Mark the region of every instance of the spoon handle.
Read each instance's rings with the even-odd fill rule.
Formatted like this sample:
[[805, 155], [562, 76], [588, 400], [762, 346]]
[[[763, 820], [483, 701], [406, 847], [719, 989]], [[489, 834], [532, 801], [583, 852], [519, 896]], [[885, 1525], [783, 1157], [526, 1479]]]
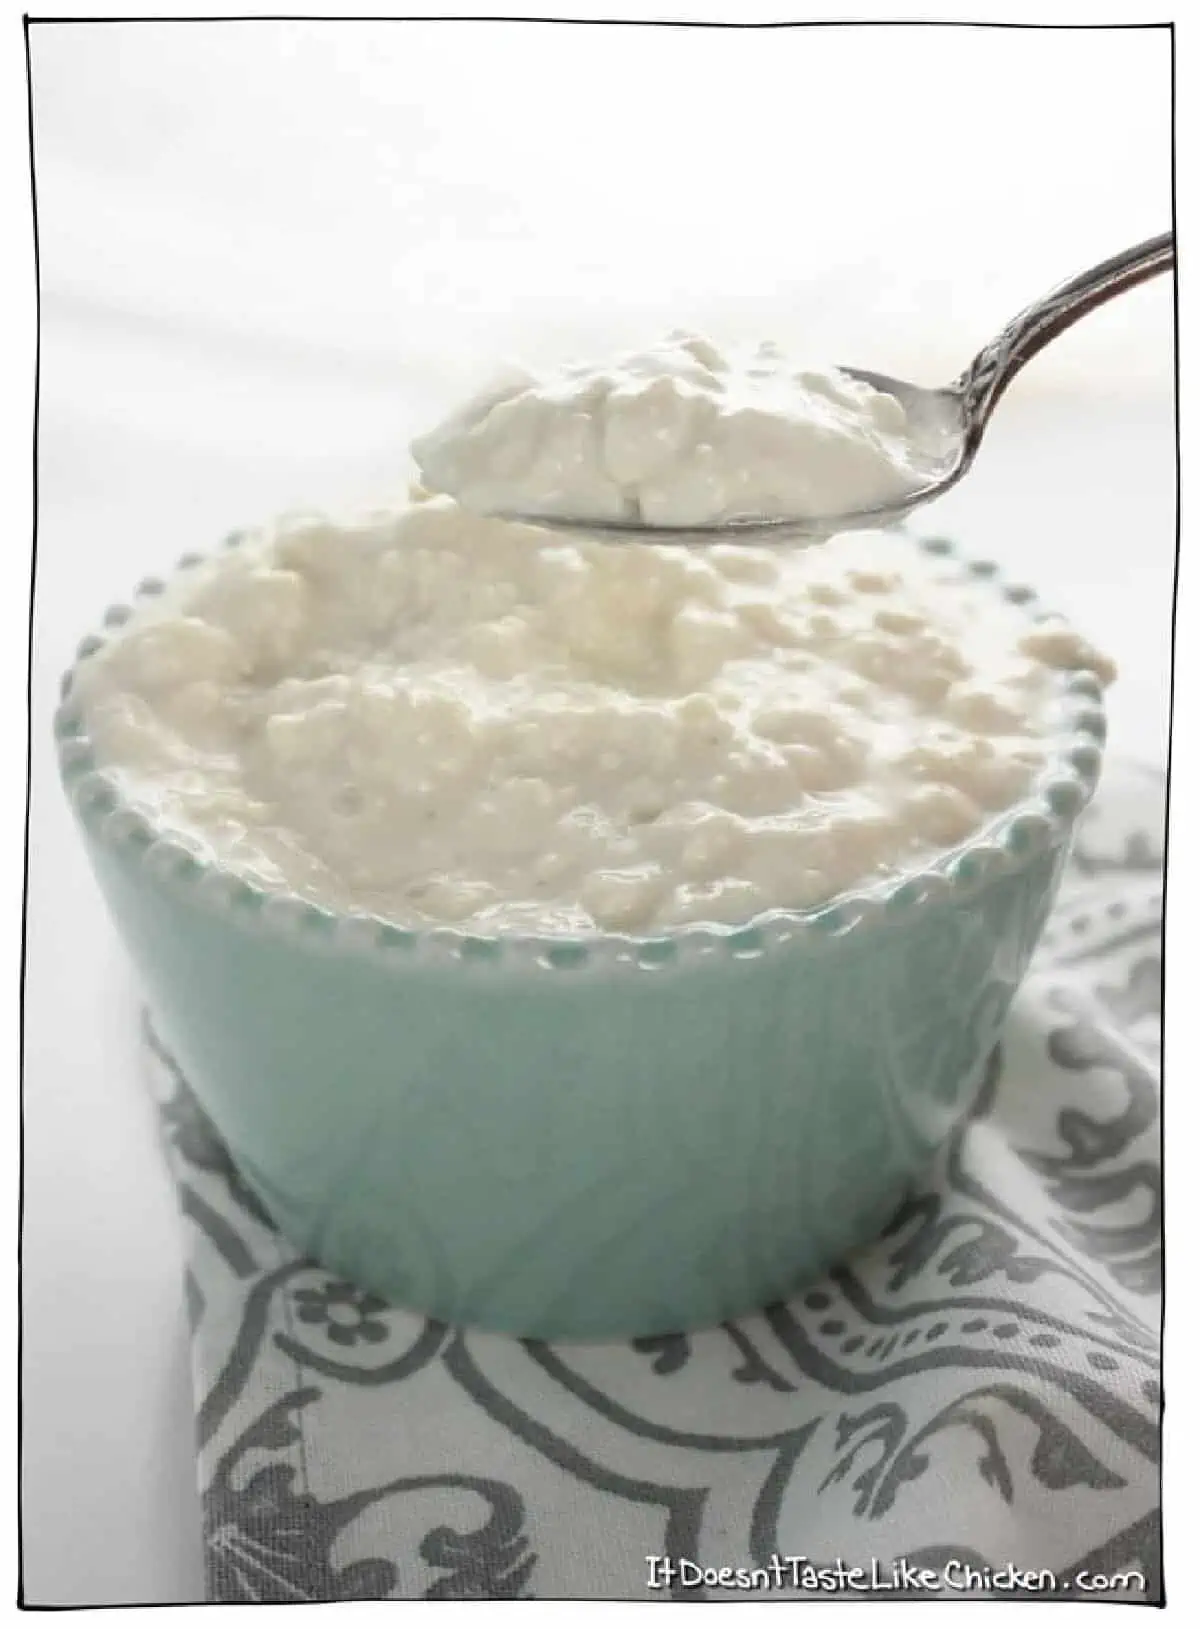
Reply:
[[950, 388], [961, 397], [965, 427], [965, 452], [968, 459], [973, 456], [987, 422], [1000, 396], [1025, 364], [1055, 338], [1094, 309], [1140, 283], [1175, 266], [1174, 234], [1166, 233], [1135, 246], [1060, 285], [1016, 316], [977, 356]]

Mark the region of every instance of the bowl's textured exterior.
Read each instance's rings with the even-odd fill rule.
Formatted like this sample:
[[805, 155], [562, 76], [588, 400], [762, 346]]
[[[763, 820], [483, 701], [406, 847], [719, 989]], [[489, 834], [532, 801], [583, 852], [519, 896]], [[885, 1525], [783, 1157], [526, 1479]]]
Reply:
[[979, 836], [900, 885], [846, 897], [815, 913], [774, 912], [739, 930], [692, 928], [650, 938], [483, 938], [450, 929], [406, 932], [369, 917], [338, 916], [256, 888], [191, 855], [126, 804], [112, 778], [96, 767], [68, 677], [57, 723], [63, 777], [113, 919], [141, 976], [156, 1021], [252, 1186], [291, 1241], [357, 1283], [443, 1319], [545, 1338], [648, 1335], [726, 1319], [782, 1296], [878, 1230], [972, 1098], [1052, 902], [1075, 819], [1095, 787], [1105, 726], [1097, 680], [1083, 672], [1064, 675], [1061, 730], [1051, 764], [1027, 797]]

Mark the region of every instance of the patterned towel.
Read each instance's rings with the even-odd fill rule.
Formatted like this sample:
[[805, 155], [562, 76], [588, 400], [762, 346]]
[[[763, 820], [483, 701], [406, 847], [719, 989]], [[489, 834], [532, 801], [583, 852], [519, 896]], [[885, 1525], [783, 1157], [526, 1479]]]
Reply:
[[387, 1305], [294, 1254], [248, 1191], [177, 1068], [147, 1028], [149, 1065], [185, 1223], [209, 1599], [226, 1602], [391, 1598], [733, 1599], [844, 1594], [1161, 1599], [1159, 1500], [1161, 1219], [1159, 1098], [1163, 789], [1159, 774], [1113, 767], [1083, 826], [1063, 896], [970, 1117], [877, 1242], [809, 1289], [752, 1317], [697, 1333], [591, 1346], [520, 1341], [453, 1327]]

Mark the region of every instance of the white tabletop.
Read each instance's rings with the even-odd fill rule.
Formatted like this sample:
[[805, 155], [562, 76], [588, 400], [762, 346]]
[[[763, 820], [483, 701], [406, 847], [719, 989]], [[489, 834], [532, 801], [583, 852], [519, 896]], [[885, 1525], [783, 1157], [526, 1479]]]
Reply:
[[[233, 525], [297, 504], [388, 500], [408, 479], [401, 448], [445, 383], [436, 358], [453, 350], [453, 383], [466, 373], [459, 317], [472, 292], [436, 283], [456, 257], [421, 257], [457, 231], [457, 257], [474, 221], [494, 257], [465, 318], [468, 345], [505, 308], [505, 276], [519, 320], [509, 326], [555, 347], [574, 298], [604, 328], [603, 300], [636, 304], [636, 276], [617, 286], [605, 264], [586, 265], [587, 211], [560, 227], [578, 250], [577, 262], [546, 265], [545, 282], [565, 292], [542, 333], [519, 259], [499, 252], [520, 234], [453, 144], [426, 153], [424, 212], [397, 212], [394, 279], [354, 279], [352, 235], [321, 242], [352, 294], [421, 306], [408, 360], [402, 333], [373, 355], [332, 329], [311, 347], [286, 345], [288, 326], [304, 329], [304, 252], [317, 241], [298, 194], [290, 266], [274, 267], [249, 243], [255, 210], [279, 207], [279, 197], [251, 186], [263, 147], [238, 136], [249, 98], [214, 99], [205, 87], [198, 31], [163, 48], [147, 28], [134, 51], [111, 31], [76, 50], [62, 29], [52, 50], [35, 39], [35, 96], [42, 95], [43, 326], [39, 557], [36, 596], [28, 959], [24, 1272], [25, 1586], [33, 1605], [198, 1600], [203, 1584], [178, 1222], [138, 1064], [136, 991], [56, 786], [49, 726], [60, 673], [105, 606], [188, 549], [206, 547]], [[1125, 314], [1095, 317], [1088, 336], [1061, 342], [1061, 365], [1013, 389], [968, 483], [926, 518], [1037, 585], [1121, 664], [1111, 703], [1113, 753], [1165, 759], [1175, 514], [1170, 299], [1166, 283], [1130, 296]], [[1100, 183], [1063, 213], [1053, 175], [1039, 206], [1053, 252], [976, 280], [993, 316], [1076, 263], [1161, 228], [1162, 198], [1151, 197], [1146, 220], [1123, 215]], [[299, 72], [323, 73], [320, 43], [279, 62], [262, 95], [292, 100], [287, 143], [304, 143], [309, 109], [324, 110], [316, 136], [334, 179], [361, 170], [372, 116], [399, 120], [420, 102], [393, 106], [372, 79], [357, 119], [328, 124], [328, 88], [310, 98]], [[710, 281], [753, 294], [732, 312], [732, 326], [770, 334], [790, 303], [784, 290], [756, 285], [750, 262], [733, 258]], [[221, 150], [189, 175], [158, 163], [156, 140], [185, 155], [197, 127]], [[219, 162], [247, 185], [215, 250], [205, 224], [220, 213]], [[679, 289], [661, 274], [638, 316], [652, 332]], [[1141, 178], [1140, 136], [1127, 99], [1120, 141]], [[661, 179], [648, 173], [638, 207], [654, 223]], [[1113, 46], [1110, 70], [1119, 82], [1141, 38]], [[852, 287], [874, 287], [882, 272], [865, 250]], [[527, 131], [526, 167], [553, 161]], [[1108, 95], [1098, 66], [1077, 94]], [[333, 127], [351, 144], [335, 165], [329, 146]], [[1021, 166], [997, 148], [995, 176]], [[219, 302], [206, 310], [202, 292], [222, 279]], [[981, 339], [986, 318], [956, 313]], [[841, 312], [839, 332], [851, 333], [856, 312]], [[1059, 213], [1072, 215], [1065, 253]], [[878, 365], [902, 365], [895, 348]]]

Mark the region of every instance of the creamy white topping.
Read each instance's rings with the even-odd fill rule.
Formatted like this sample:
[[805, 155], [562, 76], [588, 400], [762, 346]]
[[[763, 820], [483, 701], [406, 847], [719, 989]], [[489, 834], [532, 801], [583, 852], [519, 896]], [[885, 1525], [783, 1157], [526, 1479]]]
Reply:
[[728, 544], [696, 550], [572, 541], [539, 529], [480, 519], [442, 497], [340, 527], [321, 517], [287, 519], [187, 574], [78, 669], [77, 687], [99, 758], [150, 817], [249, 878], [334, 908], [365, 910], [404, 924], [454, 922], [485, 931], [640, 931], [695, 921], [742, 922], [771, 907], [811, 907], [847, 888], [895, 876], [968, 837], [1024, 793], [1045, 761], [1064, 667], [1111, 668], [1061, 622], [1034, 622], [959, 567], [894, 533], [843, 534], [817, 550], [771, 552]]
[[925, 484], [941, 449], [929, 445], [929, 430], [911, 424], [899, 400], [835, 368], [797, 365], [772, 344], [723, 352], [707, 339], [675, 333], [654, 348], [600, 365], [574, 365], [539, 376], [517, 373], [477, 397], [412, 445], [426, 487], [454, 495], [464, 506], [485, 514], [638, 522], [661, 527], [707, 526], [741, 518], [783, 517], [810, 520], [855, 513], [905, 496]]

